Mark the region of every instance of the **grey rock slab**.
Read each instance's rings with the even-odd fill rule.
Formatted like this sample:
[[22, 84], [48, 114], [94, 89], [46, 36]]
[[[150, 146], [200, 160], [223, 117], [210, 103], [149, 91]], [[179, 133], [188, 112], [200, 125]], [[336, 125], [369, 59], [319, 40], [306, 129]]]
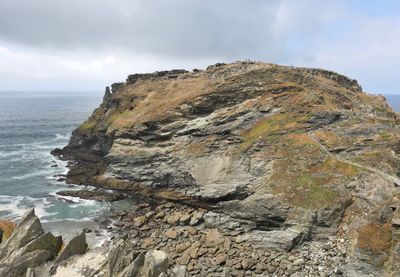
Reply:
[[0, 264], [0, 277], [20, 276], [25, 274], [28, 268], [34, 268], [44, 263], [52, 258], [52, 253], [47, 250], [38, 250], [29, 252], [22, 256], [18, 256], [9, 263], [5, 264]]
[[81, 233], [70, 240], [65, 246], [62, 250], [58, 257], [56, 258], [56, 262], [58, 263], [64, 261], [70, 257], [77, 254], [84, 254], [86, 251], [88, 246], [86, 242], [86, 238], [85, 233], [83, 230]]
[[133, 277], [138, 276], [141, 271], [143, 271], [144, 259], [145, 261], [145, 255], [142, 253], [140, 253], [133, 262], [126, 267], [122, 272], [120, 275], [120, 277]]
[[133, 262], [137, 257], [138, 253], [134, 251], [134, 245], [128, 240], [118, 240], [114, 246], [110, 249], [108, 257], [108, 271], [110, 276], [116, 275], [121, 272]]
[[41, 224], [38, 218], [35, 214], [34, 209], [31, 209], [23, 215], [20, 220], [14, 231], [8, 240], [0, 245], [0, 260], [7, 258], [10, 254], [18, 249], [23, 247], [30, 242], [44, 234]]
[[242, 235], [243, 238], [247, 239], [247, 242], [252, 244], [254, 247], [268, 250], [285, 251], [289, 251], [297, 245], [302, 242], [307, 231], [301, 228], [292, 227], [285, 230], [269, 231], [258, 231], [260, 230], [253, 231], [248, 234]]
[[187, 271], [186, 266], [180, 265], [176, 265], [172, 270], [173, 273], [175, 277], [186, 277], [188, 276], [188, 272]]
[[157, 277], [161, 274], [163, 273], [167, 273], [168, 269], [169, 259], [168, 261], [168, 256], [165, 252], [156, 250], [151, 250], [146, 253], [145, 258], [144, 266], [145, 270], [147, 268], [149, 273], [149, 277]]
[[18, 252], [19, 255], [23, 255], [29, 252], [35, 251], [38, 250], [49, 250], [52, 254], [53, 257], [56, 256], [61, 247], [62, 243], [62, 239], [60, 235], [56, 237], [51, 233], [49, 232], [42, 235], [29, 243], [19, 251]]

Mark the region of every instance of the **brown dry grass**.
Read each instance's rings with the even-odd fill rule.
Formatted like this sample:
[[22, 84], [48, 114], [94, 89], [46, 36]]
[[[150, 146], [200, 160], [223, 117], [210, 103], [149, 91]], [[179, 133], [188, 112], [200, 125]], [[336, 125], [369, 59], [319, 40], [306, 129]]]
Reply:
[[185, 149], [186, 154], [191, 155], [199, 155], [204, 154], [207, 149], [207, 146], [212, 143], [215, 139], [217, 137], [213, 136], [210, 136], [205, 139], [205, 140], [197, 142], [192, 143], [188, 145]]
[[328, 147], [334, 147], [346, 143], [346, 140], [343, 138], [339, 136], [334, 132], [329, 130], [319, 130], [315, 132], [314, 133], [314, 134], [322, 143]]
[[166, 117], [169, 115], [180, 105], [194, 99], [199, 96], [210, 93], [215, 89], [216, 83], [209, 80], [203, 77], [199, 78], [192, 78], [173, 80], [163, 80], [143, 81], [139, 81], [133, 86], [128, 87], [118, 95], [120, 98], [129, 95], [135, 95], [144, 97], [131, 111], [125, 111], [111, 120], [114, 127], [120, 128], [129, 126], [133, 123], [142, 123]]

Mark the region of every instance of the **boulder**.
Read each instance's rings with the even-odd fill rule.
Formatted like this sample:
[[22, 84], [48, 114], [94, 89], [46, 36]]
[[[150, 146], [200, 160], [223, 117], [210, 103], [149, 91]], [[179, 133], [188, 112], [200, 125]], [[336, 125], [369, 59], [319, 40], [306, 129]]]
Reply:
[[52, 253], [48, 250], [37, 250], [35, 251], [29, 252], [21, 256], [18, 256], [9, 263], [0, 263], [0, 277], [20, 276], [26, 273], [28, 268], [34, 268], [46, 262], [52, 258]]
[[167, 273], [169, 260], [168, 261], [168, 256], [165, 252], [156, 250], [151, 250], [146, 253], [145, 257], [144, 266], [144, 272], [148, 272], [148, 276], [151, 277], [158, 277], [163, 273]]
[[204, 213], [200, 211], [195, 211], [192, 215], [192, 216], [189, 223], [192, 227], [193, 226], [200, 224], [203, 219], [203, 217]]
[[[142, 253], [140, 253], [136, 258], [129, 266], [124, 269], [120, 275], [122, 277], [127, 277], [138, 276], [138, 273], [142, 271], [143, 269], [144, 262], [145, 258], [145, 255]], [[112, 276], [111, 274], [110, 276]]]
[[205, 244], [210, 247], [216, 246], [224, 243], [224, 240], [225, 242], [223, 235], [217, 230], [219, 229], [209, 229], [206, 233], [206, 237]]
[[118, 240], [115, 246], [110, 249], [108, 257], [108, 272], [111, 277], [121, 272], [131, 264], [138, 256], [140, 254], [134, 251], [134, 245], [130, 241], [126, 240]]
[[34, 268], [29, 267], [26, 272], [26, 273], [25, 277], [34, 277], [36, 276]]
[[58, 257], [56, 259], [56, 263], [60, 263], [60, 262], [64, 261], [70, 257], [77, 254], [84, 254], [86, 251], [88, 246], [86, 242], [86, 238], [85, 233], [83, 230], [81, 233], [70, 240], [65, 246], [62, 250]]
[[60, 236], [55, 237], [52, 233], [48, 232], [32, 241], [18, 251], [18, 255], [23, 255], [29, 252], [35, 251], [38, 250], [49, 250], [52, 255], [52, 257], [55, 257], [59, 251], [61, 247], [62, 243], [62, 237]]
[[[27, 268], [26, 266], [37, 266], [46, 261], [54, 258], [57, 254], [61, 246], [62, 242], [61, 237], [54, 237], [51, 233], [47, 233], [30, 242], [25, 246], [15, 251], [6, 258], [3, 259], [0, 263], [5, 265], [9, 265], [10, 268], [19, 272]], [[35, 253], [40, 256], [36, 258], [31, 256], [31, 253]], [[23, 259], [28, 259], [27, 263], [22, 263]], [[18, 269], [13, 267], [18, 265]], [[42, 252], [46, 250], [48, 252]]]
[[35, 214], [34, 209], [31, 209], [23, 215], [15, 229], [9, 239], [0, 245], [0, 260], [6, 258], [13, 252], [25, 246], [30, 242], [44, 234], [41, 224], [38, 218]]
[[173, 269], [172, 271], [175, 277], [187, 277], [188, 275], [187, 271], [186, 266], [180, 265], [176, 265]]
[[253, 231], [248, 234], [242, 236], [244, 240], [258, 248], [269, 250], [280, 251], [289, 251], [293, 249], [297, 245], [301, 243], [308, 234], [307, 230], [298, 226], [294, 226], [286, 229], [287, 230], [262, 231], [257, 230]]

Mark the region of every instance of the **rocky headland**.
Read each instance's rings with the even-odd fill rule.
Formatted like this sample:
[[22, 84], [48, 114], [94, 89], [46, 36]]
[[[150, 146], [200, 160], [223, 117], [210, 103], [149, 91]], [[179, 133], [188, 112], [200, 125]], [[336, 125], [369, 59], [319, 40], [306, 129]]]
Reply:
[[[122, 263], [128, 267], [136, 262], [131, 253], [136, 253], [142, 268], [147, 254], [155, 251], [168, 259], [168, 269], [162, 274], [180, 274], [192, 276], [399, 276], [400, 260], [400, 161], [400, 120], [382, 97], [365, 93], [356, 81], [336, 73], [320, 69], [299, 68], [256, 62], [237, 62], [230, 64], [215, 64], [204, 70], [177, 70], [130, 75], [125, 82], [113, 84], [105, 93], [103, 103], [73, 133], [66, 148], [53, 150], [53, 154], [69, 162], [70, 169], [66, 177], [67, 183], [92, 186], [96, 189], [60, 193], [66, 195], [108, 201], [129, 197], [139, 198], [142, 203], [119, 215], [117, 221], [108, 229], [115, 234], [111, 245], [118, 244], [118, 255], [133, 258]], [[118, 275], [107, 270], [87, 271], [82, 276]], [[107, 250], [108, 264], [112, 250]]]

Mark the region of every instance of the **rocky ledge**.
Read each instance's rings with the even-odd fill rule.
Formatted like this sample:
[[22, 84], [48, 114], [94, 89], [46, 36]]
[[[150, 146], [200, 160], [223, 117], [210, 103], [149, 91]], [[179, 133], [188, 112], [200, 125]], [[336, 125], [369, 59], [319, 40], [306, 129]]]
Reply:
[[[74, 131], [68, 145], [63, 149], [55, 149], [52, 154], [69, 161], [70, 169], [66, 180], [70, 183], [93, 186], [102, 189], [149, 199], [174, 201], [184, 215], [200, 209], [205, 218], [216, 218], [215, 231], [203, 230], [187, 236], [203, 246], [210, 231], [221, 240], [204, 258], [181, 258], [190, 245], [184, 230], [175, 230], [182, 251], [174, 256], [175, 262], [185, 261], [190, 275], [207, 275], [236, 274], [223, 271], [232, 269], [247, 275], [257, 272], [276, 275], [305, 274], [309, 276], [333, 275], [362, 276], [393, 276], [399, 273], [400, 264], [399, 225], [400, 174], [399, 119], [382, 96], [376, 96], [363, 92], [357, 81], [336, 73], [320, 69], [298, 68], [255, 62], [238, 62], [230, 64], [216, 64], [204, 70], [178, 70], [130, 75], [126, 82], [113, 84], [106, 92], [102, 103], [87, 120]], [[167, 220], [160, 226], [153, 214], [158, 210], [149, 210], [142, 219], [149, 223], [149, 230], [163, 232], [172, 226]], [[229, 238], [237, 254], [221, 249], [222, 241]], [[152, 240], [155, 246], [164, 247], [165, 241]], [[226, 228], [224, 224], [237, 226], [238, 230]], [[153, 233], [143, 232], [150, 240]], [[170, 249], [178, 247], [174, 244], [166, 244]]]

